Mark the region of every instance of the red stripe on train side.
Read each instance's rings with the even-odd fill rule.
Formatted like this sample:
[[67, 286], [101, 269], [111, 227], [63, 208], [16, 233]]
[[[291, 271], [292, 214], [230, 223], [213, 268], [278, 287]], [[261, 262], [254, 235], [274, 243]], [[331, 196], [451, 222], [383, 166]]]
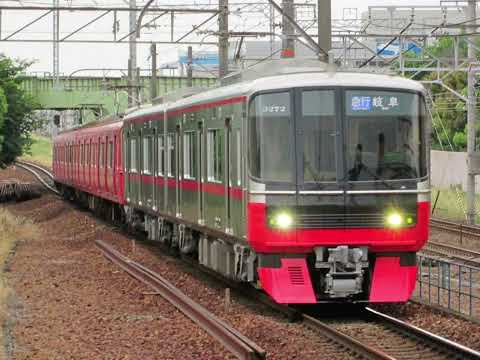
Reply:
[[[176, 180], [173, 178], [167, 178], [166, 182], [164, 177], [156, 177], [149, 175], [141, 175], [137, 173], [130, 173], [129, 175], [131, 180], [138, 182], [141, 180], [144, 184], [150, 185], [154, 183], [158, 186], [164, 186], [166, 183], [168, 187], [172, 188], [176, 188]], [[221, 184], [209, 183], [202, 183], [202, 191], [205, 193], [221, 196], [225, 196], [225, 185]], [[198, 181], [185, 179], [179, 181], [179, 184], [182, 189], [190, 191], [199, 191], [199, 185]], [[230, 195], [233, 199], [240, 200], [242, 199], [244, 191], [242, 188], [236, 187], [230, 187]]]
[[[192, 112], [220, 106], [228, 105], [245, 102], [247, 98], [246, 96], [238, 96], [236, 97], [230, 98], [212, 102], [195, 105], [188, 107], [180, 109], [167, 112], [167, 116], [176, 116], [184, 113], [188, 113]], [[159, 121], [164, 120], [164, 111], [159, 111], [155, 113], [142, 115], [129, 120], [127, 121], [138, 125], [150, 121]]]
[[245, 102], [247, 98], [246, 96], [238, 96], [236, 97], [230, 98], [212, 102], [195, 105], [185, 108], [171, 111], [167, 112], [167, 116], [175, 116], [183, 113], [187, 113], [206, 109], [210, 108], [238, 103]]
[[193, 191], [198, 191], [199, 189], [199, 185], [198, 181], [185, 179], [181, 181], [180, 180], [180, 184], [181, 188], [186, 190]]
[[160, 121], [164, 119], [164, 113], [163, 111], [159, 111], [159, 112], [151, 114], [145, 115], [129, 120], [131, 122], [138, 125], [149, 121]]

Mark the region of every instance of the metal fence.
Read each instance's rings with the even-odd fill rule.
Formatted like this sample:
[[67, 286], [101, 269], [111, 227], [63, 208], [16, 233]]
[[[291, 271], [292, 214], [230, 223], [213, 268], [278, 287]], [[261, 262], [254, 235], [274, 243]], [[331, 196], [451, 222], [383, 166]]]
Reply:
[[423, 255], [417, 255], [418, 272], [417, 275], [417, 285], [414, 294], [415, 297], [429, 304], [436, 305], [457, 313], [473, 318], [480, 319], [480, 268], [474, 267], [453, 262]]

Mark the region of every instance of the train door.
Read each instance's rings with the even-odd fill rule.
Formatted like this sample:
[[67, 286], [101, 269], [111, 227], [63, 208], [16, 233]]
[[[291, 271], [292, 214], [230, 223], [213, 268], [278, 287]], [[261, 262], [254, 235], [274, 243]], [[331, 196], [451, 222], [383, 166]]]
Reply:
[[74, 144], [73, 142], [69, 144], [69, 182], [72, 183], [73, 183], [74, 162], [73, 160], [74, 152]]
[[113, 137], [111, 136], [107, 136], [106, 141], [106, 186], [109, 192], [109, 193], [113, 194], [114, 193], [113, 174], [114, 173], [113, 168]]
[[112, 165], [111, 170], [112, 168], [112, 191], [114, 195], [118, 195], [118, 173], [117, 158], [118, 144], [117, 146], [118, 136], [114, 134], [113, 139], [111, 146], [112, 148], [111, 159]]
[[65, 145], [65, 178], [68, 183], [70, 179], [69, 175], [69, 171], [70, 161], [69, 162], [70, 154], [70, 144], [67, 142]]
[[106, 190], [105, 185], [105, 142], [104, 138], [100, 138], [99, 141], [99, 186], [101, 191], [105, 191]]
[[205, 223], [204, 198], [204, 184], [206, 181], [206, 157], [205, 153], [206, 145], [205, 124], [205, 120], [204, 113], [207, 110], [203, 110], [200, 114], [200, 118], [198, 122], [198, 130], [197, 159], [197, 168], [199, 181], [198, 204], [198, 221], [201, 225]]
[[137, 137], [136, 129], [132, 123], [131, 128], [128, 134], [127, 141], [127, 150], [126, 154], [128, 154], [128, 191], [127, 198], [130, 203], [134, 204], [138, 204], [138, 195], [139, 183], [141, 179], [139, 174], [138, 157], [138, 147], [139, 137]]
[[75, 182], [77, 185], [82, 183], [81, 180], [81, 154], [82, 156], [81, 149], [81, 143], [80, 139], [77, 140], [76, 149], [76, 171]]
[[84, 148], [83, 139], [80, 139], [79, 144], [79, 162], [78, 181], [79, 185], [83, 186], [84, 184], [84, 167], [83, 169], [84, 163]]
[[177, 175], [178, 171], [177, 154], [177, 120], [179, 116], [169, 116], [167, 121], [166, 136], [167, 167], [165, 180], [166, 196], [166, 210], [168, 214], [175, 216], [177, 211]]
[[242, 144], [243, 139], [242, 132], [244, 125], [243, 117], [244, 113], [243, 104], [232, 105], [228, 130], [227, 146], [228, 152], [227, 158], [229, 178], [228, 203], [227, 214], [229, 221], [228, 227], [234, 235], [241, 236], [245, 235], [245, 225], [243, 187], [244, 186], [243, 173], [243, 166], [245, 159], [241, 150], [245, 148]]
[[[335, 234], [341, 238], [344, 234], [345, 193], [344, 188], [342, 126], [340, 113], [341, 103], [338, 91], [334, 89], [307, 88], [295, 91], [295, 98], [297, 178], [297, 212], [296, 216], [300, 227], [306, 229], [310, 228], [335, 230]], [[299, 232], [297, 239], [303, 242], [302, 236], [303, 232]]]
[[165, 185], [164, 181], [165, 173], [165, 165], [166, 161], [165, 158], [166, 154], [165, 150], [164, 121], [155, 121], [156, 129], [156, 140], [155, 151], [156, 155], [155, 178], [155, 186], [154, 193], [155, 201], [158, 211], [162, 212], [164, 210], [165, 200]]
[[100, 143], [100, 138], [97, 137], [95, 144], [95, 187], [97, 191], [100, 191]]
[[182, 156], [181, 161], [183, 165], [183, 168], [181, 180], [181, 186], [182, 190], [180, 203], [181, 207], [180, 211], [185, 218], [198, 223], [198, 215], [200, 178], [199, 176], [197, 160], [198, 145], [197, 144], [199, 140], [197, 117], [195, 113], [190, 113], [188, 114], [184, 114], [181, 136], [182, 140]]
[[150, 122], [143, 124], [144, 127], [142, 131], [142, 149], [141, 153], [142, 163], [141, 200], [143, 205], [148, 208], [153, 208], [154, 203], [153, 200], [154, 185], [153, 166], [153, 145], [154, 133]]
[[206, 146], [206, 180], [203, 185], [205, 222], [208, 226], [224, 230], [227, 226], [226, 215], [226, 182], [227, 178], [225, 168], [225, 137], [226, 133], [225, 120], [216, 108], [210, 108], [210, 117], [207, 117], [205, 126]]
[[114, 178], [115, 194], [121, 199], [124, 195], [122, 189], [124, 189], [123, 184], [125, 173], [126, 168], [124, 164], [125, 164], [126, 159], [121, 157], [124, 151], [122, 151], [123, 145], [123, 131], [121, 131], [115, 135], [114, 146]]
[[106, 136], [103, 145], [103, 167], [104, 165], [103, 172], [104, 190], [107, 194], [110, 190], [110, 189], [108, 185], [108, 150], [109, 138], [110, 137]]
[[90, 137], [87, 141], [87, 156], [88, 170], [87, 177], [88, 177], [87, 181], [87, 185], [90, 190], [92, 186], [92, 165], [93, 167], [92, 160], [92, 142]]

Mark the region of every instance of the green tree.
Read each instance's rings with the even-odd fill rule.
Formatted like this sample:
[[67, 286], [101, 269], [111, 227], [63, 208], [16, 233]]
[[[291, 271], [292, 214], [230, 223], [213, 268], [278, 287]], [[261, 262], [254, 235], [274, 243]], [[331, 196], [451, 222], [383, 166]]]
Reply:
[[32, 131], [36, 129], [38, 124], [32, 115], [35, 105], [31, 97], [30, 98], [20, 86], [22, 73], [30, 64], [20, 61], [14, 61], [0, 54], [0, 167], [5, 167], [11, 163], [25, 151], [28, 151], [32, 142], [30, 135]]

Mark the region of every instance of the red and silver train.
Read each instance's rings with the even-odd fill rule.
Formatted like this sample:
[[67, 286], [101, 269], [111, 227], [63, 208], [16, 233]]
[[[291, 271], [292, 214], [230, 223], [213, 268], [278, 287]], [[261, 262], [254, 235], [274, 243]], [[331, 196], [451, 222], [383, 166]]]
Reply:
[[358, 73], [307, 72], [267, 76], [209, 90], [173, 101], [136, 110], [122, 117], [107, 120], [62, 133], [55, 138], [53, 169], [57, 186], [66, 196], [146, 232], [151, 240], [160, 242], [197, 259], [200, 264], [234, 280], [248, 282], [260, 287], [279, 303], [302, 304], [343, 301], [358, 302], [406, 302], [411, 295], [416, 283], [416, 253], [428, 239], [430, 189], [429, 182], [429, 122], [425, 111], [424, 89], [419, 83], [393, 76]]

